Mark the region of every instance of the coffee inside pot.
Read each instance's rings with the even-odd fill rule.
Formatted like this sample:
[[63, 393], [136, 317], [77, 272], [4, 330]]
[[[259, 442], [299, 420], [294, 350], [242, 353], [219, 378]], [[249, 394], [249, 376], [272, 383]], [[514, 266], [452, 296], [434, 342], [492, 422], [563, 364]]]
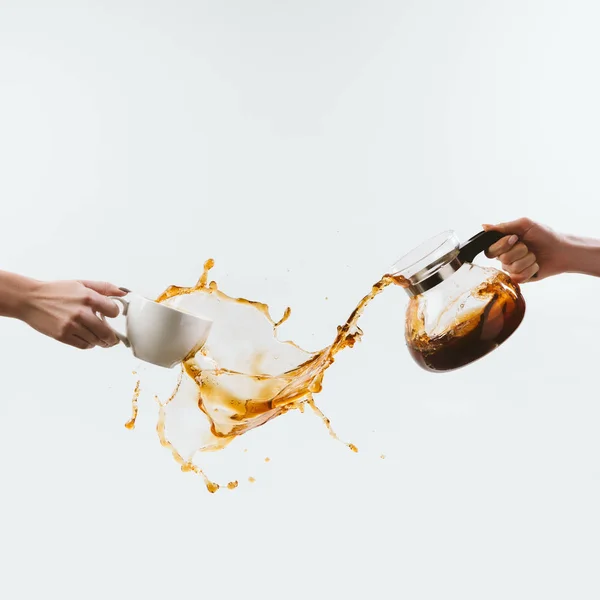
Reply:
[[447, 231], [426, 242], [396, 262], [391, 272], [407, 279], [410, 284], [405, 288], [410, 298], [407, 310], [405, 336], [408, 349], [414, 360], [426, 370], [437, 372], [451, 371], [469, 364], [491, 352], [509, 338], [519, 326], [524, 316], [526, 305], [519, 287], [508, 275], [496, 269], [473, 264], [474, 258], [505, 235], [498, 232], [481, 232], [462, 245], [453, 231]]

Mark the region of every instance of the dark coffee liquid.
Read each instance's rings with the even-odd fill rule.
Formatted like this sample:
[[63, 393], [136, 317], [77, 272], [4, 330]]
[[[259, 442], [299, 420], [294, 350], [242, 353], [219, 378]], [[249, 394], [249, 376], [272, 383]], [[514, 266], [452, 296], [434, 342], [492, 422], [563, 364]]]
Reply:
[[519, 326], [524, 316], [526, 305], [518, 285], [514, 284], [506, 275], [500, 272], [496, 278], [486, 282], [472, 293], [475, 298], [489, 299], [482, 308], [462, 316], [449, 330], [438, 336], [430, 338], [423, 333], [422, 323], [416, 321], [415, 311], [409, 310], [407, 314], [406, 340], [410, 354], [419, 365], [429, 371], [442, 372], [454, 370], [471, 363], [486, 355], [505, 341]]

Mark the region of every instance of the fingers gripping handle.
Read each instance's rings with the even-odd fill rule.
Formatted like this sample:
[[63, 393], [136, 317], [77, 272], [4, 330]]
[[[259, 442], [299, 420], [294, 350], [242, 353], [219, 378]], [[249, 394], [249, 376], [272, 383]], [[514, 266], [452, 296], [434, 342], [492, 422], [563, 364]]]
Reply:
[[[100, 314], [100, 319], [108, 326], [122, 343], [127, 347], [131, 347], [130, 342], [126, 335], [116, 330], [110, 325], [106, 319], [105, 315]], [[122, 306], [122, 315], [126, 317], [129, 304], [129, 301], [124, 298], [120, 297], [112, 296], [107, 297], [113, 301]]]
[[[507, 235], [507, 234], [497, 231], [490, 230], [478, 233], [460, 247], [459, 254], [459, 258], [464, 262], [472, 262], [477, 255], [487, 250], [492, 245]], [[536, 272], [530, 279], [538, 279], [538, 273]]]

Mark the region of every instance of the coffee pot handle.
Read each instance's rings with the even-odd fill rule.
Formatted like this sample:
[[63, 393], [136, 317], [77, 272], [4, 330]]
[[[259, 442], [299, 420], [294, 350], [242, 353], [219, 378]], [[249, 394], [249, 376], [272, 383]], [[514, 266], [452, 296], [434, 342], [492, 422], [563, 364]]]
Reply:
[[[492, 245], [501, 239], [506, 236], [506, 234], [498, 231], [482, 231], [474, 236], [466, 242], [460, 246], [458, 256], [461, 261], [470, 263], [474, 260], [476, 256], [485, 251]], [[531, 278], [536, 279], [538, 274], [537, 273]]]
[[[113, 332], [117, 337], [126, 347], [130, 348], [131, 346], [129, 339], [126, 335], [116, 330], [110, 325], [106, 319], [105, 315], [99, 314], [101, 319]], [[122, 297], [110, 296], [107, 298], [113, 301], [122, 306], [122, 315], [126, 316], [129, 305], [129, 301]]]
[[471, 238], [466, 242], [460, 246], [459, 253], [459, 259], [463, 262], [472, 263], [476, 256], [485, 251], [496, 242], [503, 238], [506, 234], [496, 231], [482, 231]]

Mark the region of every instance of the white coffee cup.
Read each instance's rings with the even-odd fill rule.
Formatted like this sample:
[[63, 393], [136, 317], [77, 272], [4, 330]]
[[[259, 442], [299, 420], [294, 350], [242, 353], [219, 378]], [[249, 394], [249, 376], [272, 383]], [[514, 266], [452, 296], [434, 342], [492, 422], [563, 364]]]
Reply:
[[[126, 319], [125, 334], [111, 328], [120, 341], [132, 350], [134, 356], [144, 361], [166, 368], [171, 368], [184, 360], [194, 352], [200, 350], [206, 341], [212, 326], [212, 321], [156, 302], [136, 294], [129, 294], [125, 297], [110, 296], [109, 298], [122, 306], [122, 314]], [[104, 316], [100, 317], [108, 324]]]

